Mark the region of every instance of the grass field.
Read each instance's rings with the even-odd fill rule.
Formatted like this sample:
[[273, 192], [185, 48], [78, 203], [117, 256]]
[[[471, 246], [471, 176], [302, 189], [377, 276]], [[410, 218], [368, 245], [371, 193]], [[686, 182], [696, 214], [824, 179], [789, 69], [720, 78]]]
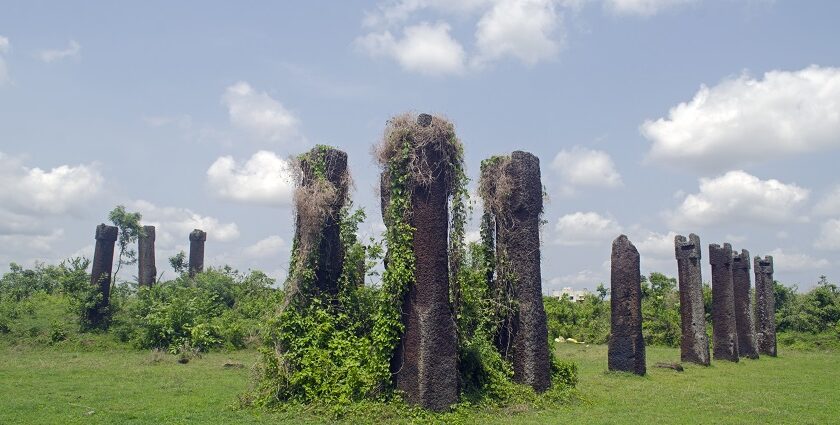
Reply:
[[[256, 409], [236, 410], [237, 396], [248, 386], [251, 366], [257, 358], [257, 352], [211, 353], [185, 364], [177, 363], [174, 356], [119, 348], [21, 347], [0, 346], [0, 424], [57, 424], [302, 423], [330, 423], [330, 419], [299, 408], [284, 412], [264, 412]], [[580, 382], [572, 402], [550, 409], [535, 411], [523, 406], [439, 417], [427, 416], [423, 421], [475, 423], [708, 423], [811, 423], [840, 423], [840, 352], [781, 351], [779, 357], [737, 363], [715, 362], [707, 368], [688, 365], [683, 373], [651, 367], [655, 362], [679, 360], [678, 349], [648, 347], [649, 375], [644, 377], [606, 372], [606, 346], [558, 345], [557, 350], [559, 357], [576, 361], [580, 369]], [[374, 407], [349, 414], [345, 421], [355, 423], [406, 423], [414, 420], [402, 416], [399, 409]], [[226, 363], [244, 365], [240, 367], [225, 367]]]

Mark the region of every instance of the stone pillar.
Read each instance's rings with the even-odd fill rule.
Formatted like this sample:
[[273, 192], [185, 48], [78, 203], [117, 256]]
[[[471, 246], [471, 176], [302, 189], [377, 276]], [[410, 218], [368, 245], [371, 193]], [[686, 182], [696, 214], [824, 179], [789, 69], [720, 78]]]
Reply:
[[763, 354], [775, 357], [777, 354], [775, 314], [774, 280], [773, 275], [774, 271], [773, 256], [764, 256], [766, 258], [754, 257], [755, 289], [756, 296], [755, 315], [757, 332], [756, 336], [758, 351]]
[[680, 304], [682, 337], [681, 342], [681, 361], [694, 363], [707, 366], [710, 364], [709, 340], [706, 330], [706, 321], [702, 288], [701, 259], [701, 248], [699, 236], [691, 233], [687, 239], [682, 235], [675, 236], [675, 251], [678, 267]]
[[105, 327], [109, 318], [109, 302], [114, 252], [115, 243], [118, 237], [118, 227], [101, 224], [96, 227], [95, 238], [96, 242], [93, 261], [91, 271], [91, 285], [99, 288], [99, 292], [102, 296], [95, 305], [87, 310], [87, 321], [93, 327]]
[[503, 251], [507, 262], [503, 272], [513, 277], [514, 297], [517, 307], [513, 320], [512, 349], [514, 380], [519, 383], [529, 385], [537, 391], [546, 391], [550, 386], [550, 356], [548, 344], [547, 322], [542, 297], [540, 255], [540, 218], [543, 208], [543, 198], [539, 158], [527, 152], [515, 151], [503, 171], [513, 184], [505, 217], [499, 217], [497, 249]]
[[196, 273], [201, 273], [204, 269], [204, 247], [206, 239], [206, 232], [195, 228], [189, 235], [190, 244], [189, 263], [189, 276], [194, 277]]
[[727, 243], [722, 247], [716, 244], [709, 245], [709, 254], [712, 273], [712, 310], [713, 332], [713, 355], [716, 360], [726, 360], [737, 362], [739, 357], [732, 274], [732, 252], [731, 245]]
[[612, 243], [611, 270], [611, 332], [609, 340], [608, 357], [608, 369], [614, 371], [624, 371], [642, 375], [646, 374], [645, 351], [645, 346], [642, 334], [640, 257], [638, 251], [625, 235], [621, 235]]
[[155, 226], [143, 226], [143, 233], [138, 239], [138, 285], [150, 287], [154, 284], [157, 274], [155, 259]]
[[742, 250], [740, 254], [733, 252], [732, 268], [733, 280], [734, 304], [736, 325], [738, 341], [738, 347], [739, 357], [744, 357], [755, 359], [759, 357], [755, 334], [755, 325], [753, 314], [750, 289], [751, 284], [750, 269], [751, 269], [750, 262], [751, 258], [748, 250]]
[[[415, 229], [413, 237], [413, 248], [415, 255], [414, 281], [403, 301], [402, 318], [405, 327], [392, 362], [396, 387], [405, 393], [408, 402], [431, 410], [442, 411], [447, 409], [458, 401], [459, 385], [459, 374], [457, 364], [457, 341], [456, 328], [449, 301], [448, 242], [448, 192], [442, 169], [448, 165], [442, 163], [441, 153], [434, 148], [433, 142], [414, 149], [426, 149], [417, 153], [428, 160], [430, 180], [414, 186], [411, 198], [411, 212], [410, 223]], [[432, 124], [432, 116], [422, 113], [409, 131], [417, 131]]]

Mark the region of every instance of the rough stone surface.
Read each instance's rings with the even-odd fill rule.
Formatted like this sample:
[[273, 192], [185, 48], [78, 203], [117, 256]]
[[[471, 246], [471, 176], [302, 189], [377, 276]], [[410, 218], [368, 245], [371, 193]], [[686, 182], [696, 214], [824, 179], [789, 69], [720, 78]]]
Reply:
[[608, 350], [608, 370], [632, 372], [641, 376], [646, 373], [645, 348], [642, 332], [640, 256], [636, 248], [625, 235], [621, 235], [612, 243], [611, 270], [611, 331]]
[[727, 243], [722, 247], [716, 244], [709, 245], [709, 254], [712, 273], [712, 310], [713, 332], [713, 355], [716, 360], [725, 360], [737, 362], [739, 357], [736, 319], [735, 315], [734, 292], [732, 276], [732, 252], [731, 245]]
[[773, 275], [774, 271], [773, 256], [765, 256], [765, 258], [755, 257], [754, 262], [756, 304], [755, 309], [756, 328], [757, 328], [756, 336], [758, 351], [763, 354], [775, 357], [777, 353], [775, 315], [774, 282]]
[[[295, 234], [296, 241], [305, 238], [318, 242], [317, 253], [317, 263], [315, 267], [315, 285], [318, 291], [334, 295], [338, 293], [338, 282], [343, 270], [344, 250], [340, 238], [340, 224], [338, 220], [341, 210], [344, 206], [349, 182], [347, 178], [347, 154], [340, 150], [332, 148], [323, 148], [322, 156], [326, 166], [324, 171], [326, 179], [337, 191], [336, 195], [328, 206], [326, 215], [323, 219], [323, 223], [310, 226], [302, 221], [301, 209], [307, 206], [296, 204], [297, 212]], [[312, 185], [316, 178], [312, 165], [306, 159], [300, 161], [301, 177], [301, 186], [307, 186]], [[295, 199], [299, 203], [306, 203], [308, 199]], [[315, 156], [317, 147], [311, 151], [310, 155]]]
[[512, 276], [513, 295], [517, 308], [512, 319], [510, 342], [515, 381], [532, 387], [537, 391], [544, 391], [550, 387], [550, 358], [546, 317], [542, 298], [540, 256], [540, 217], [543, 207], [542, 188], [539, 158], [527, 152], [514, 151], [502, 171], [512, 184], [508, 205], [504, 206], [505, 212], [496, 216], [497, 235], [496, 250], [505, 261], [499, 267], [499, 276]]
[[155, 226], [143, 226], [144, 234], [138, 238], [138, 284], [142, 286], [152, 286], [157, 276], [157, 272], [155, 260]]
[[675, 236], [675, 252], [678, 268], [682, 336], [681, 343], [681, 361], [694, 363], [708, 366], [710, 362], [709, 339], [706, 330], [706, 322], [702, 287], [701, 260], [701, 248], [699, 236], [692, 234], [687, 238], [681, 235]]
[[87, 311], [87, 319], [90, 324], [96, 327], [100, 327], [104, 325], [108, 318], [108, 312], [112, 274], [114, 251], [115, 243], [118, 236], [118, 227], [101, 224], [96, 227], [95, 238], [96, 242], [91, 272], [91, 285], [98, 288], [102, 296], [98, 303]]
[[735, 316], [738, 340], [738, 348], [739, 356], [754, 359], [759, 357], [755, 334], [755, 324], [753, 316], [750, 288], [751, 284], [750, 269], [751, 256], [747, 250], [742, 250], [740, 254], [733, 252], [732, 268], [733, 282]]
[[206, 232], [195, 228], [189, 235], [190, 244], [189, 263], [189, 276], [195, 276], [195, 274], [203, 272], [204, 266], [204, 247], [206, 239]]
[[[456, 328], [449, 301], [448, 242], [448, 201], [442, 166], [438, 166], [428, 185], [418, 185], [411, 197], [411, 223], [415, 229], [413, 244], [415, 256], [415, 282], [410, 287], [403, 303], [402, 318], [405, 328], [395, 353], [392, 365], [396, 387], [405, 393], [408, 402], [435, 411], [447, 410], [458, 401], [459, 385], [459, 374], [457, 364], [457, 341]], [[440, 163], [442, 159], [438, 151], [426, 152], [431, 164]], [[422, 115], [418, 120], [419, 125], [429, 125]]]

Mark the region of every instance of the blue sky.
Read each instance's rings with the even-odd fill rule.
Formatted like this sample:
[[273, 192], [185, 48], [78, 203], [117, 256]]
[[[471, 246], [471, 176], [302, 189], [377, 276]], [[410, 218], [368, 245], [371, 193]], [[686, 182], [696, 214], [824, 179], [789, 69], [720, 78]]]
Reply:
[[696, 232], [705, 246], [726, 241], [755, 255], [775, 255], [777, 279], [808, 289], [823, 274], [836, 281], [840, 272], [840, 179], [834, 171], [840, 148], [840, 3], [832, 1], [734, 0], [399, 0], [387, 1], [223, 3], [205, 2], [145, 2], [131, 5], [94, 2], [0, 2], [0, 264], [56, 261], [71, 255], [92, 255], [94, 228], [117, 203], [143, 213], [146, 223], [158, 225], [158, 268], [172, 277], [165, 258], [186, 247], [188, 232], [196, 226], [208, 231], [207, 263], [261, 269], [278, 278], [286, 273], [293, 222], [287, 158], [321, 142], [347, 150], [355, 184], [354, 201], [369, 212], [364, 234], [377, 234], [382, 228], [376, 193], [377, 169], [370, 154], [389, 117], [407, 111], [440, 113], [452, 120], [465, 146], [469, 176], [475, 179], [481, 158], [520, 149], [538, 154], [550, 200], [546, 205], [542, 252], [544, 289], [593, 288], [601, 281], [608, 283], [610, 242], [624, 232], [641, 250], [643, 270], [675, 274], [673, 235]]

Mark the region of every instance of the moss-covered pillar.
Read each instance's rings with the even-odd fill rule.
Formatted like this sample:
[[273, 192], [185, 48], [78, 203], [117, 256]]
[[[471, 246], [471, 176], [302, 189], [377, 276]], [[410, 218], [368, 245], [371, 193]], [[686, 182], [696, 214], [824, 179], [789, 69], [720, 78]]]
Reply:
[[[382, 197], [386, 226], [396, 226], [387, 213], [391, 202], [408, 202], [408, 213], [403, 217], [414, 230], [411, 236], [411, 249], [414, 254], [413, 282], [404, 282], [409, 285], [401, 307], [404, 328], [392, 360], [393, 379], [398, 390], [403, 391], [408, 402], [435, 411], [445, 410], [458, 401], [459, 387], [459, 374], [457, 366], [457, 340], [455, 323], [449, 299], [450, 291], [448, 260], [449, 218], [448, 201], [451, 193], [452, 175], [451, 155], [445, 154], [458, 147], [451, 124], [440, 118], [421, 113], [415, 121], [405, 114], [390, 120], [384, 145], [380, 147], [379, 159], [383, 166]], [[402, 193], [392, 193], [389, 187], [401, 187]], [[394, 267], [394, 262], [389, 261], [388, 267]]]
[[641, 291], [640, 256], [638, 251], [625, 235], [621, 235], [612, 243], [611, 268], [611, 330], [608, 349], [608, 370], [630, 372], [640, 375], [646, 374], [646, 364], [645, 345], [642, 332]]
[[96, 288], [99, 296], [95, 304], [87, 310], [87, 322], [93, 327], [102, 327], [107, 325], [109, 304], [113, 262], [115, 243], [118, 237], [118, 227], [101, 224], [96, 227], [95, 238], [96, 241], [92, 266], [91, 271], [91, 285]]
[[709, 343], [706, 325], [701, 267], [701, 248], [699, 236], [692, 233], [688, 238], [681, 235], [675, 236], [675, 251], [678, 267], [681, 325], [682, 334], [681, 343], [681, 361], [694, 363], [706, 366], [710, 365]]
[[709, 254], [712, 273], [712, 313], [713, 335], [713, 351], [714, 359], [737, 362], [739, 357], [736, 320], [735, 315], [734, 292], [732, 274], [732, 252], [731, 245], [727, 243], [722, 247], [717, 244], [709, 245]]
[[763, 260], [759, 257], [754, 257], [755, 288], [755, 300], [756, 336], [758, 349], [761, 354], [767, 355], [775, 357], [777, 352], [775, 314], [774, 279], [774, 265], [772, 256], [765, 256]]
[[734, 305], [736, 325], [738, 340], [738, 347], [739, 357], [744, 357], [755, 359], [759, 357], [755, 334], [755, 322], [753, 316], [750, 287], [751, 287], [751, 278], [750, 274], [751, 264], [751, 258], [748, 250], [742, 250], [740, 254], [733, 251], [732, 273], [733, 277]]
[[143, 232], [138, 238], [138, 285], [151, 287], [154, 283], [157, 276], [157, 272], [155, 260], [155, 226], [143, 226]]
[[190, 277], [196, 276], [194, 274], [201, 273], [204, 269], [204, 250], [207, 233], [199, 229], [195, 229], [189, 234], [190, 247], [188, 268]]

